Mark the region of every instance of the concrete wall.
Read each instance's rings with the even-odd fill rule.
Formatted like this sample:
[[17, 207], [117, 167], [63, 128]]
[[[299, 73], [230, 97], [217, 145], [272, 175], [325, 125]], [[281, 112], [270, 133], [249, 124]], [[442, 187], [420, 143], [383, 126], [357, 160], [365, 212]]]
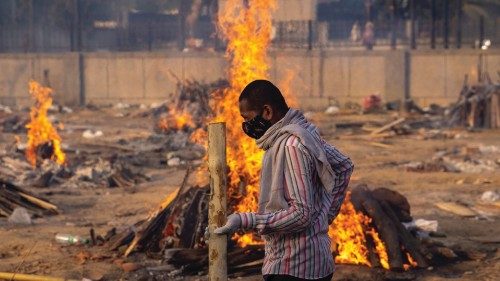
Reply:
[[206, 52], [201, 55], [197, 53], [187, 54], [173, 52], [171, 53], [103, 53], [85, 54], [84, 73], [86, 102], [98, 104], [115, 102], [119, 101], [133, 103], [145, 103], [163, 101], [170, 98], [175, 91], [177, 79], [183, 80], [188, 79], [210, 82], [225, 77], [226, 62], [221, 55]]
[[49, 85], [55, 90], [54, 97], [58, 102], [65, 104], [77, 104], [79, 100], [78, 92], [79, 94], [80, 83], [78, 77], [78, 54], [11, 54], [7, 55], [0, 55], [0, 103], [12, 105], [23, 105], [30, 104], [31, 102], [28, 90], [28, 80], [33, 79]]
[[[477, 83], [478, 63], [481, 52], [471, 50], [449, 51], [371, 51], [319, 51], [291, 50], [289, 51], [270, 51], [269, 56], [270, 68], [269, 77], [287, 92], [292, 93], [301, 107], [307, 109], [322, 109], [331, 104], [351, 102], [360, 102], [364, 96], [377, 93], [386, 101], [401, 100], [410, 95], [417, 103], [424, 106], [431, 103], [448, 104], [456, 100], [462, 86], [464, 75], [469, 73], [469, 82]], [[0, 55], [0, 103], [10, 105], [23, 105], [31, 103], [28, 93], [28, 80], [33, 78], [44, 83], [49, 82], [54, 89], [56, 102], [71, 105], [79, 104], [81, 91], [84, 95], [86, 103], [103, 104], [116, 102], [141, 103], [150, 103], [168, 100], [176, 90], [176, 79], [193, 79], [209, 82], [225, 77], [228, 64], [223, 54], [207, 52], [194, 52], [190, 53], [172, 52], [150, 53], [136, 52], [138, 53], [89, 53], [82, 56], [82, 73], [80, 71], [78, 54], [46, 54], [38, 55], [30, 54]], [[485, 68], [494, 80], [500, 67], [500, 50], [489, 50], [483, 57]], [[42, 74], [48, 69], [48, 80]], [[81, 88], [79, 80], [84, 81]]]
[[[411, 53], [410, 70], [410, 96], [421, 105], [427, 105], [431, 103], [435, 103], [446, 104], [457, 99], [464, 82], [465, 75], [468, 75], [468, 79], [469, 83], [478, 83], [479, 64], [482, 53], [474, 50], [450, 50], [448, 51], [415, 51]], [[492, 50], [484, 53], [484, 66], [483, 71], [487, 71], [495, 82], [497, 73], [500, 69], [500, 50]]]
[[288, 75], [293, 75], [291, 82], [292, 93], [301, 101], [301, 106], [305, 108], [320, 108], [338, 102], [342, 105], [349, 101], [359, 102], [365, 96], [371, 94], [380, 94], [386, 99], [399, 99], [404, 93], [404, 64], [400, 62], [404, 59], [404, 52], [400, 51], [390, 52], [383, 52], [377, 51], [371, 52], [347, 51], [288, 51], [271, 53], [272, 62], [271, 77], [274, 81], [284, 81]]
[[316, 12], [317, 0], [277, 0], [277, 7], [271, 18], [275, 21], [284, 21], [297, 20], [301, 21], [314, 20], [316, 19]]

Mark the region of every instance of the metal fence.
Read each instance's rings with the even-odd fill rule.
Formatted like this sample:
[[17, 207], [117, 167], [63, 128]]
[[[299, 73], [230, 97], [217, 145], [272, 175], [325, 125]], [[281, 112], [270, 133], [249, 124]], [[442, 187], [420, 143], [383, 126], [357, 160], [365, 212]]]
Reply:
[[[128, 9], [113, 13], [107, 17], [89, 14], [75, 14], [78, 16], [63, 16], [55, 22], [45, 4], [29, 8], [29, 12], [18, 19], [5, 20], [0, 18], [0, 52], [40, 52], [93, 51], [105, 50], [114, 51], [149, 51], [173, 48], [181, 49], [188, 48], [211, 48], [223, 50], [223, 43], [216, 35], [216, 28], [211, 18], [207, 16], [201, 16], [188, 36], [185, 25], [178, 14], [168, 14], [153, 12], [141, 12]], [[373, 20], [373, 37], [375, 48], [387, 47], [430, 48], [478, 48], [489, 40], [494, 48], [500, 43], [500, 19], [487, 19], [480, 17], [425, 18], [414, 15], [413, 19], [393, 19]], [[351, 20], [332, 20], [326, 21], [283, 21], [273, 23], [272, 45], [277, 48], [318, 48], [365, 47], [366, 22]]]
[[[373, 22], [375, 48], [380, 47], [390, 47], [395, 48], [399, 47], [418, 48], [479, 48], [489, 41], [493, 47], [500, 47], [500, 18], [492, 23], [486, 23], [482, 17], [464, 19], [459, 23], [456, 19], [447, 23], [443, 20], [421, 19], [415, 20], [413, 26], [410, 20], [398, 20], [391, 23], [386, 21]], [[348, 47], [364, 47], [363, 38], [365, 29], [364, 25], [354, 21], [339, 20], [323, 22], [309, 21], [299, 21], [279, 22], [274, 25], [275, 29], [273, 33], [273, 43], [276, 47], [301, 48], [325, 48]]]

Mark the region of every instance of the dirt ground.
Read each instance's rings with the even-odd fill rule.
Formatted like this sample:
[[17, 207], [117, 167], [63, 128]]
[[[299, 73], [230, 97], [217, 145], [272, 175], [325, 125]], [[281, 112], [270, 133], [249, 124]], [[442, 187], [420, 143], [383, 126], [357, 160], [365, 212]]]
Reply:
[[[474, 249], [480, 253], [477, 259], [448, 264], [408, 273], [406, 280], [500, 280], [500, 253], [497, 246], [500, 230], [498, 209], [482, 217], [464, 218], [437, 208], [434, 203], [444, 201], [461, 202], [473, 206], [477, 205], [483, 192], [491, 190], [500, 191], [500, 172], [496, 171], [473, 173], [427, 172], [423, 173], [406, 171], [401, 162], [429, 160], [438, 150], [454, 147], [489, 145], [500, 146], [500, 132], [496, 130], [471, 131], [461, 130], [455, 133], [460, 136], [452, 139], [421, 139], [415, 134], [391, 137], [382, 142], [388, 146], [380, 146], [362, 138], [342, 138], [350, 133], [350, 129], [335, 130], [334, 123], [351, 122], [379, 122], [383, 124], [394, 118], [388, 114], [327, 116], [321, 113], [312, 114], [311, 119], [316, 120], [326, 139], [351, 157], [356, 166], [350, 186], [365, 182], [369, 187], [385, 187], [399, 191], [409, 199], [412, 217], [439, 221], [439, 231], [447, 235], [443, 238], [435, 238], [447, 245], [469, 250]], [[14, 272], [55, 276], [78, 280], [85, 278], [93, 280], [155, 280], [155, 272], [143, 270], [127, 273], [112, 262], [118, 257], [108, 254], [88, 258], [87, 251], [100, 251], [82, 246], [61, 246], [53, 240], [56, 233], [87, 235], [91, 227], [99, 234], [104, 234], [111, 228], [123, 229], [146, 217], [150, 211], [156, 207], [162, 199], [180, 185], [186, 170], [180, 167], [145, 170], [152, 181], [130, 188], [80, 188], [66, 189], [54, 187], [44, 188], [26, 188], [47, 198], [61, 208], [62, 214], [35, 219], [32, 226], [20, 226], [9, 224], [6, 218], [0, 218], [0, 272]], [[83, 142], [114, 143], [121, 139], [145, 138], [152, 133], [153, 123], [151, 119], [138, 116], [133, 110], [105, 108], [98, 110], [81, 109], [69, 114], [58, 114], [57, 118], [66, 125], [61, 134], [64, 144], [73, 149]], [[401, 276], [391, 279], [390, 275], [379, 276], [366, 267], [343, 265], [338, 265], [334, 280], [404, 280]], [[146, 267], [158, 266], [161, 262], [139, 255], [128, 258]], [[103, 130], [104, 136], [90, 140], [82, 139], [82, 131], [87, 128]], [[0, 150], [15, 142], [14, 134], [0, 133]], [[178, 280], [206, 280], [205, 276], [172, 278]], [[259, 275], [237, 278], [243, 280], [262, 280]], [[194, 184], [197, 179], [193, 177], [189, 180]], [[75, 155], [69, 153], [68, 162]]]

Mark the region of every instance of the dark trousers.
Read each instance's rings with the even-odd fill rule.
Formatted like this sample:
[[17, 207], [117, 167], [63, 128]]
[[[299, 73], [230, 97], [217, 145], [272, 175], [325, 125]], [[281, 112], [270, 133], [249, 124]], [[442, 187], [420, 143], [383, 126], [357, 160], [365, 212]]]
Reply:
[[311, 280], [320, 281], [331, 281], [333, 274], [331, 274], [327, 276], [319, 279], [304, 279], [295, 277], [288, 275], [263, 275], [264, 281], [313, 281]]

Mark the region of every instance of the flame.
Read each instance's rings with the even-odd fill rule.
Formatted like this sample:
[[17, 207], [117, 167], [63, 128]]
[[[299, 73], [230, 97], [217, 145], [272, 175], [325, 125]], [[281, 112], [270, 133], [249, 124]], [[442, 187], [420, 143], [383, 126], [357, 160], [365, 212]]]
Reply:
[[332, 250], [338, 253], [334, 260], [338, 263], [356, 264], [372, 266], [368, 259], [369, 253], [366, 244], [366, 234], [370, 235], [375, 244], [375, 251], [379, 257], [380, 262], [383, 268], [389, 269], [388, 257], [386, 249], [377, 232], [374, 228], [370, 227], [371, 218], [356, 210], [350, 199], [350, 192], [348, 192], [344, 203], [341, 207], [339, 214], [330, 227], [328, 233], [332, 240]]
[[32, 166], [36, 166], [37, 158], [37, 149], [40, 145], [44, 145], [51, 142], [53, 149], [51, 160], [52, 160], [59, 164], [64, 164], [65, 160], [65, 155], [61, 148], [61, 138], [57, 132], [56, 128], [53, 127], [47, 115], [48, 110], [52, 104], [52, 88], [41, 86], [37, 81], [30, 80], [29, 85], [29, 92], [35, 100], [35, 105], [31, 107], [30, 118], [30, 122], [25, 126], [28, 130], [28, 139], [26, 153], [27, 160], [29, 161]]
[[406, 256], [408, 261], [408, 264], [404, 264], [403, 266], [405, 270], [409, 270], [412, 266], [414, 268], [418, 266], [418, 263], [415, 261], [413, 259], [410, 254], [411, 253], [406, 252]]
[[207, 132], [206, 130], [202, 128], [198, 128], [190, 135], [189, 140], [194, 143], [199, 144], [205, 147], [207, 147], [208, 146], [207, 141], [208, 137]]
[[387, 250], [384, 244], [380, 238], [378, 232], [373, 228], [368, 231], [368, 232], [371, 236], [375, 244], [375, 251], [379, 257], [380, 263], [384, 269], [389, 269], [389, 260]]
[[[276, 0], [251, 0], [244, 3], [240, 0], [228, 0], [219, 15], [218, 27], [227, 40], [226, 56], [231, 63], [228, 72], [230, 87], [224, 89], [222, 94], [224, 98], [218, 100], [214, 106], [214, 111], [216, 115], [215, 121], [225, 121], [227, 126], [227, 157], [229, 170], [228, 187], [229, 199], [234, 200], [233, 211], [240, 212], [253, 212], [257, 210], [258, 182], [263, 151], [257, 148], [255, 141], [247, 137], [241, 130], [242, 119], [239, 113], [238, 104], [238, 98], [241, 92], [246, 85], [256, 79], [268, 79], [269, 64], [266, 52], [270, 42], [272, 25], [271, 14], [276, 6]], [[236, 237], [240, 246], [263, 243], [250, 234]]]
[[[219, 15], [218, 28], [227, 40], [226, 56], [230, 63], [228, 74], [230, 86], [219, 93], [222, 98], [215, 101], [212, 108], [216, 116], [214, 121], [225, 121], [227, 126], [227, 160], [229, 169], [228, 182], [228, 195], [233, 211], [238, 212], [257, 212], [259, 191], [258, 182], [263, 151], [257, 148], [255, 141], [244, 135], [241, 126], [242, 119], [239, 114], [238, 97], [245, 86], [252, 81], [258, 79], [268, 79], [269, 64], [266, 52], [269, 45], [272, 26], [271, 14], [276, 7], [276, 0], [228, 0]], [[338, 245], [336, 261], [340, 263], [361, 264], [371, 266], [368, 257], [368, 250], [366, 244], [366, 234], [371, 236], [375, 244], [375, 251], [379, 256], [383, 268], [388, 268], [387, 252], [375, 229], [370, 227], [371, 219], [356, 210], [348, 197], [342, 207], [339, 215], [330, 228], [329, 234]], [[292, 98], [290, 87], [295, 75], [292, 71], [288, 71], [285, 78], [279, 85], [291, 106], [298, 103]], [[254, 244], [263, 243], [251, 234], [237, 235], [234, 238], [241, 247]]]
[[368, 225], [371, 219], [360, 212], [356, 211], [353, 204], [349, 200], [350, 195], [347, 195], [346, 200], [342, 206], [339, 214], [329, 228], [329, 235], [333, 242], [332, 245], [333, 250], [338, 253], [334, 260], [338, 263], [348, 263], [366, 265], [371, 266], [370, 262], [368, 259], [368, 250], [366, 246], [365, 226]]
[[157, 124], [160, 129], [164, 131], [173, 130], [181, 130], [185, 128], [191, 128], [195, 127], [195, 125], [192, 116], [187, 112], [183, 111], [179, 112], [175, 109], [171, 109], [168, 114], [168, 115], [160, 119]]
[[292, 83], [296, 77], [296, 73], [295, 71], [291, 69], [287, 69], [285, 74], [283, 80], [281, 80], [278, 86], [280, 90], [286, 99], [288, 106], [293, 107], [297, 107], [299, 104], [297, 99], [295, 95], [292, 94]]

